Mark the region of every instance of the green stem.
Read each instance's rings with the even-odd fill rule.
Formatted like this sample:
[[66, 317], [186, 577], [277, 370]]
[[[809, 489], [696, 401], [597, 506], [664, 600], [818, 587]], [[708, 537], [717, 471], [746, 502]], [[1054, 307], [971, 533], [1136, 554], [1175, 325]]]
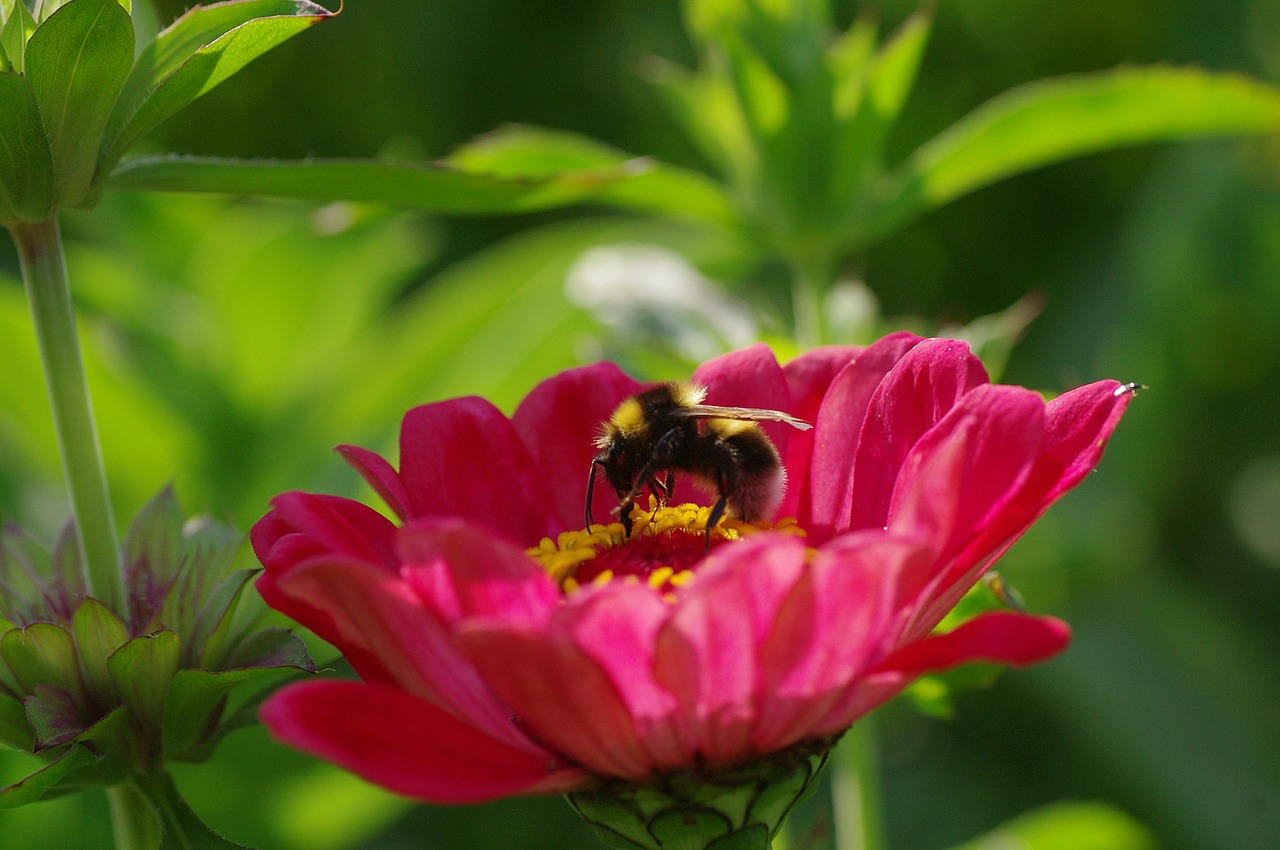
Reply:
[[77, 531], [86, 594], [97, 594], [127, 618], [128, 597], [124, 591], [119, 546], [82, 360], [57, 219], [52, 217], [44, 221], [10, 223], [9, 228], [16, 243], [46, 379], [56, 433]]
[[126, 782], [107, 789], [116, 850], [155, 850], [159, 848], [162, 835], [160, 821], [155, 810], [135, 784]]
[[812, 348], [824, 344], [827, 336], [825, 322], [822, 312], [824, 299], [835, 282], [835, 264], [826, 258], [798, 257], [792, 261], [792, 294], [796, 339], [802, 348]]
[[[133, 776], [127, 784], [138, 798], [143, 800], [159, 829], [158, 835], [163, 835], [158, 845], [137, 845], [137, 849], [153, 850], [158, 846], [159, 850], [229, 850], [233, 848], [244, 850], [244, 846], [224, 839], [207, 826], [185, 801], [167, 771], [161, 769]], [[118, 845], [116, 850], [136, 850], [128, 845]]]
[[836, 838], [836, 850], [883, 850], [884, 842], [875, 742], [874, 723], [870, 717], [862, 717], [846, 734], [833, 752], [830, 765], [832, 797]]

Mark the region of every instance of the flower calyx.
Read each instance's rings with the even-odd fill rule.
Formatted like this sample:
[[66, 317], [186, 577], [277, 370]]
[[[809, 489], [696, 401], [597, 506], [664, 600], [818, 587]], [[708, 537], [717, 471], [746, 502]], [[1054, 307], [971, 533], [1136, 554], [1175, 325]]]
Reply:
[[258, 600], [242, 593], [258, 571], [238, 568], [241, 536], [228, 526], [205, 518], [185, 519], [173, 492], [166, 488], [139, 513], [125, 540], [125, 585], [131, 601], [126, 615], [106, 601], [84, 595], [74, 530], [65, 530], [51, 553], [44, 553], [16, 528], [6, 529], [0, 540], [0, 743], [35, 754], [46, 765], [20, 782], [0, 790], [0, 809], [33, 802], [61, 787], [116, 784], [128, 776], [160, 771], [166, 761], [203, 761], [224, 733], [252, 721], [256, 703], [227, 710], [231, 691], [240, 684], [258, 682], [287, 670], [316, 670], [300, 639], [284, 628], [258, 628], [248, 603]]
[[624, 850], [768, 850], [789, 813], [815, 790], [835, 737], [800, 744], [738, 768], [707, 774], [685, 771], [667, 774], [649, 783], [603, 782], [592, 788], [567, 795], [569, 803], [607, 845]]

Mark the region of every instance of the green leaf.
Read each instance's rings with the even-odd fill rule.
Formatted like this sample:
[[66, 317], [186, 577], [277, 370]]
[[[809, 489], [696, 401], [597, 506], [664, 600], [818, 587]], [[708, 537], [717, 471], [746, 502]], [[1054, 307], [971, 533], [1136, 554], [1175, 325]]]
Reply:
[[14, 6], [14, 12], [5, 22], [3, 29], [0, 33], [0, 42], [3, 46], [6, 57], [18, 74], [24, 71], [24, 58], [27, 42], [36, 28], [36, 22], [23, 2], [16, 2]]
[[83, 746], [73, 745], [55, 761], [17, 783], [0, 789], [0, 810], [17, 807], [38, 801], [57, 787], [63, 778], [80, 769], [92, 765], [97, 759], [90, 750]]
[[998, 847], [1016, 847], [1025, 850], [1154, 850], [1158, 844], [1148, 829], [1128, 815], [1107, 804], [1083, 802], [1069, 802], [1051, 805], [1017, 817], [992, 832], [957, 847], [952, 850], [987, 850]]
[[16, 750], [32, 751], [34, 742], [32, 730], [24, 708], [20, 701], [12, 697], [0, 695], [0, 744]]
[[56, 206], [79, 204], [87, 192], [96, 167], [103, 131], [121, 88], [132, 66], [134, 40], [129, 15], [116, 0], [72, 0], [54, 13], [34, 32], [26, 48], [25, 70], [39, 105], [54, 164]]
[[666, 60], [652, 58], [644, 65], [645, 76], [661, 98], [668, 112], [680, 125], [705, 156], [727, 180], [737, 185], [749, 183], [759, 171], [758, 156], [742, 108], [728, 79], [718, 74], [692, 74], [682, 67]]
[[85, 584], [85, 571], [82, 566], [82, 555], [74, 520], [69, 519], [63, 526], [50, 553], [50, 573], [63, 598], [71, 599], [82, 598], [87, 595]]
[[0, 221], [24, 220], [37, 221], [48, 217], [52, 210], [54, 193], [52, 157], [35, 96], [28, 79], [18, 74], [0, 71], [0, 113], [4, 118], [0, 125]]
[[63, 689], [46, 685], [34, 687], [32, 695], [25, 698], [24, 704], [35, 738], [35, 750], [40, 751], [63, 744], [80, 735], [92, 724], [84, 717], [81, 707], [71, 695]]
[[108, 662], [111, 655], [129, 640], [129, 634], [125, 625], [115, 613], [96, 599], [88, 598], [81, 604], [72, 617], [72, 631], [75, 639], [81, 676], [89, 692], [99, 705], [116, 705], [120, 698], [109, 673]]
[[225, 665], [224, 669], [269, 669], [288, 667], [315, 673], [316, 667], [305, 645], [290, 629], [279, 627], [258, 628], [237, 644], [233, 652], [222, 659]]
[[187, 639], [189, 656], [192, 660], [192, 666], [209, 669], [219, 669], [221, 660], [230, 639], [230, 631], [237, 603], [244, 589], [261, 570], [237, 570], [224, 578], [209, 596], [195, 618]]
[[885, 126], [891, 125], [897, 118], [914, 84], [933, 27], [933, 8], [926, 6], [911, 15], [887, 41], [871, 63], [867, 81], [867, 97], [874, 112]]
[[591, 197], [591, 201], [629, 209], [695, 217], [714, 222], [729, 222], [734, 215], [721, 187], [701, 174], [620, 151], [591, 138], [564, 131], [521, 125], [511, 125], [485, 135], [461, 147], [440, 163], [468, 173], [486, 175], [502, 179], [575, 179], [574, 175], [616, 172], [619, 179], [603, 183]]
[[874, 16], [864, 11], [853, 22], [850, 27], [833, 42], [826, 52], [826, 64], [833, 81], [833, 110], [837, 119], [847, 119], [854, 115], [865, 95], [867, 72], [876, 48], [876, 24]]
[[181, 670], [176, 675], [166, 701], [163, 734], [164, 753], [167, 759], [199, 760], [208, 756], [218, 737], [227, 730], [219, 728], [219, 721], [226, 704], [226, 697], [235, 688], [243, 684], [281, 676], [282, 668], [246, 668], [219, 672], [188, 669]]
[[152, 157], [126, 161], [111, 175], [110, 189], [203, 192], [258, 195], [324, 202], [339, 200], [360, 201], [412, 208], [447, 215], [490, 215], [529, 212], [588, 202], [725, 223], [734, 214], [717, 187], [699, 176], [643, 160], [621, 161], [614, 165], [534, 178], [503, 178], [431, 164], [393, 164], [362, 160], [316, 160], [303, 162], [226, 160], [182, 157]]
[[790, 94], [786, 85], [765, 59], [748, 46], [734, 40], [726, 44], [736, 91], [751, 130], [757, 138], [767, 138], [775, 136], [787, 125], [791, 112]]
[[35, 623], [25, 628], [6, 632], [0, 640], [0, 653], [23, 691], [31, 694], [38, 685], [49, 685], [61, 688], [69, 693], [78, 701], [83, 700], [75, 647], [72, 635], [60, 626], [48, 623]]
[[227, 79], [257, 57], [318, 22], [332, 16], [330, 12], [306, 0], [243, 0], [195, 7], [163, 31], [138, 56], [110, 119], [99, 165], [99, 175], [105, 175], [131, 146], [171, 115]]
[[167, 586], [173, 579], [183, 561], [183, 525], [185, 517], [172, 487], [166, 486], [146, 503], [132, 521], [123, 541], [124, 560], [130, 571], [139, 571], [154, 578], [152, 584], [160, 587]]
[[1208, 136], [1274, 132], [1280, 129], [1280, 90], [1237, 74], [1216, 74], [1193, 68], [1147, 67], [1060, 78], [1027, 84], [996, 97], [919, 149], [890, 176], [879, 206], [866, 221], [861, 243], [896, 227], [927, 209], [937, 207], [976, 189], [1027, 170], [1085, 154], [1144, 143]]
[[140, 728], [158, 733], [167, 694], [178, 668], [181, 646], [181, 641], [176, 633], [166, 630], [154, 634], [135, 637], [114, 653], [108, 661], [110, 674], [123, 701], [133, 714]]

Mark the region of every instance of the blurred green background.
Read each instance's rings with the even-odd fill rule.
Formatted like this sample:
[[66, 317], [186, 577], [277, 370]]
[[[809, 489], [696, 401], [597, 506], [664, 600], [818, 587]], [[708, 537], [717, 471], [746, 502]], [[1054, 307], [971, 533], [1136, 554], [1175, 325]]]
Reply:
[[[960, 699], [951, 721], [930, 719], [898, 703], [878, 714], [886, 830], [894, 850], [953, 848], [1024, 812], [1061, 801], [1105, 801], [1147, 827], [1151, 840], [1065, 836], [1061, 847], [1275, 850], [1280, 844], [1280, 174], [1280, 142], [1254, 139], [1135, 149], [1095, 156], [1018, 177], [959, 200], [880, 243], [845, 270], [874, 292], [880, 312], [866, 330], [967, 323], [1036, 292], [1044, 308], [1010, 358], [1002, 380], [1055, 391], [1107, 376], [1151, 385], [1127, 415], [1098, 472], [1051, 511], [1003, 562], [1001, 570], [1034, 609], [1068, 618], [1077, 636], [1065, 656]], [[171, 479], [188, 509], [228, 516], [247, 529], [277, 491], [294, 488], [367, 495], [330, 448], [341, 441], [392, 448], [401, 413], [415, 403], [462, 394], [487, 395], [508, 411], [538, 379], [607, 351], [658, 374], [688, 367], [621, 339], [565, 296], [566, 274], [589, 248], [622, 243], [669, 247], [764, 311], [785, 309], [766, 276], [746, 279], [730, 245], [689, 225], [580, 210], [488, 219], [444, 220], [386, 210], [109, 193], [100, 210], [63, 216], [102, 443], [120, 518]], [[440, 156], [474, 136], [510, 121], [577, 130], [629, 151], [702, 167], [635, 70], [648, 54], [692, 62], [676, 2], [470, 0], [350, 2], [342, 15], [277, 49], [161, 127], [154, 149], [224, 156]], [[1133, 63], [1195, 64], [1280, 82], [1280, 6], [1274, 1], [968, 0], [942, 3], [922, 74], [889, 148], [903, 155], [992, 95], [1035, 78]], [[209, 764], [174, 767], [195, 808], [229, 838], [280, 850], [363, 848], [590, 848], [598, 845], [557, 798], [452, 809], [412, 805], [272, 744], [257, 729], [233, 734]], [[4, 245], [0, 302], [0, 514], [51, 537], [66, 511], [44, 391], [11, 246]], [[0, 848], [109, 846], [105, 799], [92, 793], [0, 814]], [[799, 817], [791, 848], [827, 847], [821, 801]], [[885, 26], [901, 21], [915, 4], [883, 0]], [[0, 781], [20, 774], [16, 755], [0, 754]], [[178, 15], [183, 4], [164, 2], [162, 19]]]

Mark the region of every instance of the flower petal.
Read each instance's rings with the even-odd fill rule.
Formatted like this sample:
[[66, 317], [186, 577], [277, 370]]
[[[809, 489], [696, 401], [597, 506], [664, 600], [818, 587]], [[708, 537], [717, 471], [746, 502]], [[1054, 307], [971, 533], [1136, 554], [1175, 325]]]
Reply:
[[689, 764], [694, 753], [694, 742], [679, 715], [674, 697], [653, 677], [654, 637], [673, 609], [648, 587], [620, 582], [606, 587], [583, 589], [558, 610], [554, 622], [540, 631], [478, 620], [464, 627], [461, 639], [474, 663], [519, 717], [521, 724], [539, 739], [595, 773], [641, 780], [656, 771]]
[[1064, 650], [1070, 641], [1070, 627], [1063, 621], [1050, 617], [1037, 617], [1011, 611], [998, 610], [985, 613], [966, 621], [951, 631], [912, 642], [880, 664], [874, 672], [893, 670], [913, 678], [932, 672], [943, 671], [964, 663], [979, 661], [1025, 666], [1043, 661]]
[[760, 646], [772, 628], [778, 609], [804, 572], [805, 546], [795, 538], [761, 534], [731, 546], [720, 547], [701, 567], [695, 581], [681, 592], [675, 613], [656, 638], [655, 677], [674, 695], [695, 740], [698, 754], [710, 764], [733, 762], [752, 752], [753, 728], [762, 702], [772, 698], [761, 678]]
[[509, 420], [493, 405], [482, 399], [470, 397], [424, 405], [407, 412], [401, 427], [400, 479], [405, 483], [411, 515], [416, 518], [453, 517], [470, 520], [521, 546], [535, 545], [543, 536], [553, 535], [562, 530], [539, 471]]
[[395, 529], [391, 522], [374, 510], [360, 503], [340, 497], [290, 491], [277, 496], [271, 501], [272, 509], [251, 528], [250, 537], [256, 555], [268, 571], [258, 585], [271, 585], [278, 575], [296, 564], [318, 555], [338, 555], [383, 566], [390, 571], [397, 569], [393, 540]]
[[776, 751], [798, 741], [840, 731], [825, 728], [822, 723], [836, 706], [847, 700], [850, 690], [864, 673], [888, 652], [895, 637], [889, 630], [894, 614], [895, 586], [900, 575], [927, 568], [932, 556], [926, 547], [908, 541], [891, 539], [876, 531], [848, 534], [821, 548], [781, 608], [760, 650], [763, 701], [752, 744], [760, 752]]
[[496, 700], [469, 661], [456, 647], [456, 639], [421, 601], [413, 588], [397, 577], [364, 564], [334, 559], [316, 559], [299, 565], [274, 586], [270, 604], [312, 628], [321, 637], [338, 647], [362, 678], [373, 683], [392, 684], [460, 718], [469, 718], [473, 724], [512, 747], [531, 746], [509, 722], [509, 710]]
[[[1044, 409], [1038, 394], [1018, 387], [985, 385], [968, 392], [946, 418], [918, 442], [904, 462], [889, 512], [888, 529], [896, 535], [929, 542], [938, 564], [950, 564], [973, 540], [983, 539], [991, 523], [1019, 494], [1035, 462], [1042, 438]], [[927, 587], [900, 588], [907, 596], [898, 603], [913, 612], [909, 633], [917, 637], [930, 631], [973, 582], [957, 583], [951, 567], [929, 575]]]
[[884, 337], [869, 347], [835, 377], [823, 400], [814, 428], [814, 445], [809, 473], [809, 489], [812, 501], [808, 514], [801, 511], [798, 515], [801, 525], [808, 528], [812, 542], [819, 543], [847, 529], [853, 483], [853, 461], [869, 403], [879, 384], [900, 359], [923, 340], [915, 335], [904, 332]]
[[353, 445], [339, 445], [336, 450], [364, 478], [402, 522], [410, 519], [408, 494], [399, 476], [389, 462], [374, 452]]
[[988, 662], [1024, 666], [1046, 660], [1065, 649], [1070, 639], [1070, 627], [1065, 623], [1052, 617], [1036, 617], [1009, 611], [994, 611], [977, 616], [945, 634], [934, 635], [909, 643], [882, 662], [863, 679], [849, 701], [837, 707], [823, 724], [831, 732], [846, 728], [858, 718], [892, 698], [913, 681], [929, 672], [939, 672], [970, 662]]
[[1020, 535], [1056, 499], [1079, 483], [1099, 462], [1107, 442], [1133, 397], [1133, 393], [1125, 390], [1117, 381], [1107, 380], [1081, 387], [1058, 396], [1046, 404], [1043, 442], [1035, 465], [1017, 501], [991, 532], [993, 537], [1007, 539]]
[[[596, 452], [594, 441], [600, 432], [600, 427], [621, 401], [639, 391], [641, 385], [612, 363], [601, 363], [560, 373], [536, 386], [518, 406], [511, 420], [515, 429], [532, 456], [546, 487], [562, 528], [572, 528], [583, 520], [584, 506], [583, 488]], [[608, 486], [596, 487], [593, 516], [608, 517], [617, 500]]]
[[403, 529], [398, 538], [398, 552], [404, 564], [401, 574], [435, 616], [451, 627], [464, 618], [493, 618], [524, 626], [542, 627], [560, 602], [559, 591], [541, 568], [521, 550], [493, 537], [480, 527], [456, 520], [420, 520]]
[[947, 415], [968, 391], [990, 381], [980, 361], [963, 341], [931, 338], [911, 348], [885, 377], [872, 395], [858, 440], [849, 490], [848, 514], [843, 523], [848, 528], [882, 528], [886, 523], [890, 502], [902, 464], [917, 441]]
[[920, 612], [919, 622], [931, 628], [993, 562], [999, 558], [1062, 493], [1074, 486], [1098, 463], [1107, 441], [1133, 396], [1114, 381], [1102, 381], [1066, 393], [1046, 405], [1042, 436], [1035, 461], [1018, 494], [985, 520], [980, 533], [971, 538], [963, 552], [958, 555], [936, 583], [937, 592], [930, 605]]
[[559, 793], [581, 786], [587, 778], [580, 770], [555, 767], [553, 757], [547, 752], [514, 749], [423, 700], [392, 687], [346, 681], [326, 680], [294, 684], [274, 694], [261, 708], [261, 718], [274, 737], [294, 747], [337, 764], [374, 783], [404, 795], [433, 802], [450, 804], [479, 802], [522, 793]]
[[825, 395], [836, 376], [866, 350], [863, 346], [832, 345], [813, 349], [801, 354], [784, 364], [783, 369], [791, 398], [791, 412], [805, 419], [815, 417]]
[[[827, 346], [807, 351], [782, 366], [791, 398], [790, 413], [811, 424], [816, 423], [823, 398], [837, 374], [865, 350], [857, 346]], [[804, 474], [811, 466], [815, 430], [792, 432], [783, 463], [789, 472], [788, 488], [778, 512], [779, 517], [808, 516], [810, 503], [808, 475]]]

